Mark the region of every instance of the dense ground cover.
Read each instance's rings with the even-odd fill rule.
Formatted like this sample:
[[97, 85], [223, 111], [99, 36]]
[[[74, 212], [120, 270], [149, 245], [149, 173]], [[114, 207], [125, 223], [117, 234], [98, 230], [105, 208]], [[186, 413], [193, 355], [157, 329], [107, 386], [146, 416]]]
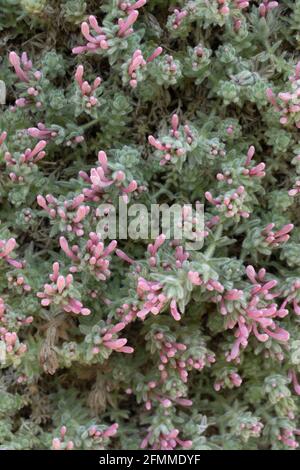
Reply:
[[[300, 1], [238, 0], [124, 0], [0, 0], [0, 75], [3, 103], [0, 108], [0, 449], [135, 449], [139, 448], [170, 449], [292, 449], [298, 446], [300, 378], [300, 217], [299, 213], [300, 171], [300, 34]], [[117, 206], [120, 197], [128, 209], [138, 202], [150, 210], [151, 204], [205, 204], [204, 245], [198, 249], [187, 249], [187, 240], [171, 241], [164, 232], [153, 239], [126, 239], [117, 232], [115, 239], [104, 239], [109, 212], [101, 210], [103, 202]], [[194, 214], [183, 209], [182, 217], [195, 225]]]

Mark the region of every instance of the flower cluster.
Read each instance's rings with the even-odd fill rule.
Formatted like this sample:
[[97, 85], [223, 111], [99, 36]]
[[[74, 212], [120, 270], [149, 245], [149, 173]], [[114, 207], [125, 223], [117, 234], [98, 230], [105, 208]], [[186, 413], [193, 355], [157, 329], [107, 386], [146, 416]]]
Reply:
[[[118, 424], [115, 423], [107, 428], [97, 425], [91, 425], [86, 430], [83, 426], [79, 426], [73, 430], [73, 428], [70, 432], [69, 428], [64, 425], [60, 428], [59, 437], [54, 437], [52, 440], [52, 450], [78, 450], [82, 449], [87, 450], [100, 450], [104, 448], [103, 446], [108, 443], [109, 439], [117, 433], [118, 428]], [[72, 433], [74, 437], [70, 439], [66, 435]]]
[[[98, 325], [93, 327], [91, 334], [86, 337], [86, 342], [92, 346], [91, 353], [94, 356], [98, 356], [101, 352], [114, 351], [129, 354], [133, 353], [134, 349], [130, 346], [126, 346], [127, 342], [127, 338], [118, 338], [117, 333], [121, 331], [125, 328], [126, 324], [121, 322], [113, 326], [107, 326], [99, 327]], [[105, 351], [103, 351], [103, 347]]]
[[62, 232], [72, 232], [80, 237], [84, 235], [84, 229], [82, 223], [90, 211], [90, 207], [83, 204], [85, 199], [83, 194], [78, 195], [72, 199], [60, 201], [50, 194], [45, 197], [38, 195], [37, 198], [37, 204], [49, 215], [50, 219], [58, 220], [59, 226], [59, 230]]
[[151, 430], [141, 444], [141, 448], [149, 448], [149, 443], [152, 450], [172, 450], [179, 446], [184, 449], [188, 449], [192, 447], [192, 442], [188, 440], [183, 441], [183, 440], [179, 438], [179, 429], [174, 429], [167, 433], [162, 433], [153, 440], [153, 433]]
[[156, 139], [151, 135], [147, 138], [150, 145], [160, 152], [160, 165], [164, 165], [170, 162], [173, 162], [179, 160], [184, 162], [188, 153], [195, 147], [195, 136], [189, 125], [179, 126], [179, 118], [177, 114], [174, 114], [171, 119], [171, 129], [169, 133], [169, 136], [165, 136], [160, 139]]
[[52, 284], [44, 284], [44, 292], [38, 292], [37, 295], [41, 300], [41, 305], [46, 308], [52, 304], [64, 310], [65, 312], [83, 315], [88, 315], [92, 312], [88, 308], [84, 308], [82, 304], [79, 300], [74, 297], [73, 288], [73, 277], [71, 273], [66, 276], [60, 275], [60, 268], [59, 263], [53, 263], [53, 273], [49, 275]]
[[131, 9], [127, 10], [129, 15], [124, 19], [119, 17], [117, 26], [108, 26], [100, 27], [95, 16], [88, 16], [88, 22], [81, 23], [81, 32], [86, 41], [86, 45], [73, 48], [72, 52], [75, 54], [80, 54], [88, 52], [95, 52], [103, 50], [107, 50], [117, 46], [114, 43], [118, 43], [129, 36], [134, 32], [132, 27], [136, 21], [139, 15], [138, 10]]
[[125, 71], [124, 82], [129, 81], [129, 83], [132, 88], [136, 88], [138, 84], [143, 78], [143, 70], [145, 70], [147, 65], [157, 58], [163, 51], [162, 47], [157, 47], [147, 59], [145, 60], [142, 53], [140, 49], [135, 50], [132, 56], [129, 60], [125, 65]]
[[10, 265], [14, 266], [16, 268], [22, 268], [22, 263], [18, 261], [11, 257], [11, 253], [15, 248], [17, 244], [15, 238], [11, 238], [7, 240], [0, 240], [0, 258]]
[[277, 297], [278, 293], [271, 291], [277, 284], [277, 280], [266, 280], [266, 272], [263, 268], [257, 273], [252, 266], [247, 266], [246, 273], [250, 281], [253, 285], [250, 292], [250, 297], [244, 312], [244, 315], [240, 315], [235, 321], [229, 320], [228, 327], [231, 328], [237, 327], [235, 334], [236, 340], [230, 352], [227, 356], [228, 361], [235, 360], [239, 355], [241, 347], [247, 347], [250, 333], [253, 332], [258, 341], [265, 342], [272, 338], [284, 343], [289, 340], [289, 332], [280, 327], [274, 319], [279, 318], [283, 318], [288, 314], [288, 310], [282, 307], [278, 307], [276, 303], [270, 303], [273, 299]]
[[300, 110], [300, 98], [299, 100], [300, 92], [300, 62], [297, 63], [294, 74], [290, 75], [289, 79], [290, 83], [290, 91], [279, 92], [277, 96], [274, 93], [271, 88], [267, 89], [267, 96], [270, 102], [274, 107], [274, 109], [280, 113], [280, 123], [285, 126], [290, 124], [294, 124], [298, 128], [300, 128], [300, 120], [299, 116]]
[[128, 203], [128, 194], [132, 193], [138, 189], [138, 183], [134, 180], [130, 181], [130, 183], [126, 185], [126, 174], [121, 170], [114, 171], [111, 175], [106, 154], [104, 151], [98, 151], [98, 167], [90, 169], [90, 176], [86, 172], [80, 171], [79, 176], [86, 182], [90, 184], [90, 188], [84, 188], [83, 193], [85, 200], [97, 202], [101, 199], [108, 188], [113, 185], [117, 190], [118, 194], [122, 196], [124, 201]]
[[89, 240], [85, 243], [84, 251], [81, 253], [77, 244], [70, 248], [68, 242], [64, 236], [60, 237], [60, 244], [61, 248], [65, 253], [75, 264], [69, 269], [72, 273], [89, 270], [93, 273], [98, 280], [105, 281], [111, 274], [109, 267], [110, 263], [109, 256], [115, 249], [117, 245], [117, 241], [112, 241], [105, 249], [101, 238], [95, 233], [89, 233]]
[[37, 70], [34, 73], [32, 70], [33, 67], [32, 62], [28, 57], [26, 52], [22, 53], [21, 58], [14, 52], [9, 53], [9, 59], [10, 63], [13, 67], [18, 78], [24, 85], [26, 89], [23, 96], [19, 98], [15, 101], [15, 106], [21, 108], [29, 104], [34, 103], [37, 108], [39, 108], [43, 105], [39, 99], [40, 89], [39, 82], [42, 76], [41, 71]]
[[100, 77], [97, 77], [94, 81], [92, 85], [90, 85], [87, 81], [83, 81], [84, 68], [81, 64], [77, 68], [75, 75], [75, 79], [80, 89], [82, 96], [86, 101], [85, 106], [88, 108], [90, 108], [97, 105], [98, 101], [94, 94], [96, 90], [100, 85], [102, 81]]

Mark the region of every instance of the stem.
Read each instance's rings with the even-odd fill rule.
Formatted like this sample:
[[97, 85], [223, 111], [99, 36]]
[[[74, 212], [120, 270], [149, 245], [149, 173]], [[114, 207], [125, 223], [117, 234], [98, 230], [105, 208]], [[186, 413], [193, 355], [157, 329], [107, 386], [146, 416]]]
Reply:
[[216, 249], [217, 243], [221, 237], [223, 229], [223, 225], [221, 224], [220, 224], [217, 229], [215, 233], [214, 239], [212, 243], [207, 249], [204, 254], [205, 257], [207, 258], [211, 258], [214, 253], [215, 249]]
[[81, 126], [80, 127], [84, 130], [86, 130], [90, 128], [91, 127], [92, 127], [99, 122], [101, 118], [97, 118]]

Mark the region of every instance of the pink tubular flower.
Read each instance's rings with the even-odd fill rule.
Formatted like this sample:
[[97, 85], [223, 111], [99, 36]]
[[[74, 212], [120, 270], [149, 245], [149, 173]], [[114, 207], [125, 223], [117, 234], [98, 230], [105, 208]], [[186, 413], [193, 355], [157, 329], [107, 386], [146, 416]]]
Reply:
[[119, 425], [116, 423], [114, 423], [108, 428], [104, 431], [103, 432], [103, 436], [106, 437], [111, 437], [117, 434], [118, 429]]
[[84, 248], [81, 253], [77, 244], [70, 248], [68, 242], [65, 237], [60, 237], [60, 246], [67, 256], [75, 263], [70, 269], [71, 272], [78, 272], [87, 269], [99, 280], [104, 281], [109, 277], [111, 273], [109, 269], [110, 261], [110, 256], [117, 246], [117, 242], [114, 240], [105, 248], [103, 242], [98, 234], [91, 232], [89, 235], [89, 239], [86, 243]]
[[9, 56], [9, 60], [10, 64], [14, 67], [15, 71], [16, 74], [21, 81], [25, 82], [29, 82], [29, 78], [28, 73], [32, 68], [32, 63], [28, 58], [26, 53], [24, 52], [22, 53], [21, 58], [14, 52], [10, 52]]
[[100, 430], [98, 426], [94, 425], [90, 427], [88, 433], [91, 438], [96, 442], [99, 441], [104, 438], [109, 438], [115, 436], [117, 433], [119, 425], [116, 422], [109, 427], [104, 430]]
[[227, 0], [217, 0], [217, 1], [219, 5], [219, 13], [224, 16], [226, 16], [231, 13], [231, 9], [237, 9], [242, 10], [249, 7], [249, 1], [243, 0], [234, 0], [232, 1], [233, 5]]
[[124, 20], [120, 18], [118, 22], [119, 29], [118, 34], [119, 37], [126, 37], [131, 34], [133, 33], [132, 25], [135, 23], [140, 13], [136, 10], [131, 10], [127, 18]]
[[[184, 248], [182, 245], [178, 245], [178, 242], [173, 241], [172, 243], [171, 241], [171, 246], [175, 247], [175, 251], [174, 258], [175, 264], [169, 264], [165, 262], [163, 264], [164, 270], [168, 271], [175, 268], [182, 268], [185, 261], [189, 259], [190, 255]], [[150, 266], [155, 266], [154, 262], [154, 258], [150, 257], [149, 262]]]
[[259, 13], [261, 17], [265, 17], [269, 11], [270, 11], [278, 7], [279, 3], [276, 1], [267, 0], [263, 0], [261, 4], [260, 2], [259, 9]]
[[248, 174], [251, 177], [255, 176], [256, 177], [264, 177], [266, 173], [265, 172], [265, 164], [266, 163], [262, 162], [257, 165], [249, 170], [245, 170], [244, 174]]
[[294, 185], [294, 186], [290, 191], [289, 189], [288, 194], [290, 197], [294, 197], [297, 196], [300, 192], [300, 180], [297, 180]]
[[131, 79], [130, 81], [130, 85], [134, 88], [137, 84], [136, 77], [136, 72], [138, 68], [143, 67], [147, 64], [143, 57], [142, 52], [141, 50], [137, 49], [133, 54], [128, 69], [128, 73]]
[[214, 292], [220, 293], [222, 294], [224, 290], [224, 286], [218, 281], [214, 279], [210, 279], [202, 285], [206, 288], [205, 289], [211, 292], [216, 291]]
[[134, 264], [135, 262], [135, 260], [131, 258], [123, 251], [119, 249], [116, 249], [116, 255], [121, 259], [126, 262], [130, 264]]
[[293, 231], [294, 225], [292, 224], [288, 224], [284, 226], [279, 230], [275, 232], [272, 229], [274, 228], [275, 224], [271, 223], [272, 224], [269, 224], [263, 229], [261, 233], [264, 238], [265, 243], [270, 246], [277, 247], [284, 243], [288, 241], [290, 237], [289, 232]]
[[82, 303], [78, 300], [74, 298], [72, 294], [70, 293], [70, 289], [73, 283], [73, 278], [72, 274], [68, 274], [65, 278], [59, 271], [60, 267], [58, 262], [53, 263], [53, 273], [49, 276], [52, 283], [44, 285], [44, 292], [38, 292], [37, 297], [41, 298], [41, 304], [43, 307], [47, 307], [52, 304], [60, 306], [65, 312], [71, 313], [80, 314], [85, 316], [91, 313], [89, 309], [83, 307]]
[[119, 317], [120, 317], [121, 321], [127, 325], [128, 324], [136, 320], [137, 316], [138, 309], [135, 305], [129, 304], [123, 304], [122, 306], [117, 308], [116, 312]]
[[166, 235], [162, 234], [158, 236], [155, 241], [154, 244], [149, 244], [147, 248], [148, 253], [150, 254], [149, 263], [152, 267], [156, 266], [157, 260], [157, 253], [159, 249], [164, 243], [166, 239]]
[[20, 269], [24, 266], [21, 262], [17, 261], [10, 256], [10, 255], [16, 246], [16, 240], [13, 238], [11, 238], [7, 240], [0, 240], [0, 259], [2, 259], [12, 266], [18, 269]]
[[218, 216], [212, 216], [210, 220], [205, 223], [205, 226], [209, 229], [210, 229], [216, 225], [219, 224], [220, 220], [220, 217]]
[[46, 141], [57, 136], [57, 132], [53, 130], [50, 128], [46, 128], [46, 127], [43, 123], [39, 123], [38, 122], [37, 127], [28, 128], [27, 131], [28, 135], [32, 137], [37, 139]]
[[269, 101], [273, 106], [276, 110], [280, 110], [279, 109], [277, 105], [276, 97], [271, 88], [268, 88], [266, 91], [266, 95]]
[[188, 278], [193, 285], [198, 285], [196, 286], [202, 285], [203, 282], [198, 272], [190, 271], [188, 273]]
[[129, 200], [128, 195], [129, 194], [134, 192], [138, 189], [138, 185], [136, 181], [134, 180], [132, 180], [128, 185], [127, 187], [121, 187], [120, 189], [122, 197], [122, 198], [126, 204], [127, 204]]
[[188, 11], [183, 9], [183, 10], [174, 9], [173, 14], [174, 17], [172, 21], [172, 26], [174, 30], [177, 30], [180, 26], [185, 17], [188, 15]]
[[85, 105], [88, 109], [98, 104], [98, 100], [97, 99], [94, 95], [94, 93], [99, 86], [100, 86], [101, 82], [102, 81], [100, 77], [96, 77], [96, 78], [93, 83], [93, 85], [90, 85], [87, 81], [83, 81], [84, 68], [81, 64], [77, 68], [75, 75], [75, 79], [81, 91], [81, 93], [83, 97], [86, 101]]
[[248, 8], [249, 4], [249, 1], [243, 0], [234, 0], [234, 3], [237, 8], [242, 9]]
[[83, 204], [85, 198], [83, 194], [80, 194], [72, 199], [63, 201], [64, 202], [59, 201], [51, 195], [47, 195], [45, 198], [41, 195], [37, 195], [37, 201], [38, 205], [44, 209], [48, 214], [51, 219], [60, 219], [60, 226], [62, 226], [65, 231], [74, 233], [78, 236], [84, 236], [84, 231], [82, 222], [90, 212], [90, 207]]
[[247, 154], [247, 158], [245, 163], [245, 167], [248, 167], [255, 153], [255, 148], [253, 145], [249, 147]]
[[223, 316], [228, 314], [228, 306], [230, 307], [235, 304], [234, 303], [234, 302], [239, 301], [243, 298], [243, 291], [235, 289], [233, 289], [220, 293], [211, 299], [215, 303], [219, 304], [220, 312]]
[[99, 49], [104, 50], [108, 49], [108, 45], [107, 38], [101, 27], [98, 24], [96, 17], [91, 15], [88, 19], [88, 23], [84, 21], [81, 25], [81, 32], [87, 42], [85, 46], [77, 46], [71, 51], [75, 54], [79, 54], [87, 52], [93, 52]]
[[130, 354], [134, 352], [133, 348], [128, 346], [124, 346], [127, 344], [127, 339], [123, 338], [117, 338], [117, 339], [114, 337], [115, 333], [116, 333], [124, 329], [126, 325], [125, 323], [121, 322], [112, 327], [109, 327], [102, 338], [103, 342], [103, 345], [108, 349], [109, 349], [113, 350], [117, 352], [121, 352]]
[[4, 301], [0, 296], [0, 320], [1, 322], [3, 318], [5, 313], [6, 308], [5, 305]]
[[7, 135], [7, 132], [3, 131], [0, 135], [0, 145], [2, 145], [6, 139]]
[[69, 246], [68, 242], [65, 237], [61, 236], [59, 240], [61, 249], [65, 252], [65, 253], [73, 262], [77, 262], [79, 261], [78, 252], [78, 246], [74, 245], [71, 249]]
[[[33, 150], [27, 148], [23, 154], [22, 153], [20, 159], [20, 163], [29, 163], [27, 164], [36, 163], [40, 160], [44, 158], [46, 154], [47, 153], [42, 150], [46, 147], [47, 143], [47, 142], [43, 140], [40, 140], [36, 145]], [[5, 158], [8, 164], [10, 164], [10, 160], [8, 156], [8, 153], [6, 153]]]
[[234, 386], [239, 387], [241, 385], [242, 381], [241, 377], [236, 373], [232, 373], [231, 375], [230, 373], [230, 378]]
[[138, 10], [138, 9], [143, 7], [147, 2], [147, 0], [138, 0], [134, 3], [130, 3], [130, 2], [125, 0], [123, 1], [121, 0], [119, 4], [119, 8], [123, 11], [129, 12], [133, 10]]
[[170, 312], [173, 317], [176, 321], [179, 321], [181, 318], [181, 316], [178, 310], [177, 305], [175, 299], [172, 299], [170, 305]]
[[163, 51], [163, 48], [159, 46], [160, 47], [157, 47], [151, 55], [146, 59], [147, 63], [149, 63], [156, 59]]

